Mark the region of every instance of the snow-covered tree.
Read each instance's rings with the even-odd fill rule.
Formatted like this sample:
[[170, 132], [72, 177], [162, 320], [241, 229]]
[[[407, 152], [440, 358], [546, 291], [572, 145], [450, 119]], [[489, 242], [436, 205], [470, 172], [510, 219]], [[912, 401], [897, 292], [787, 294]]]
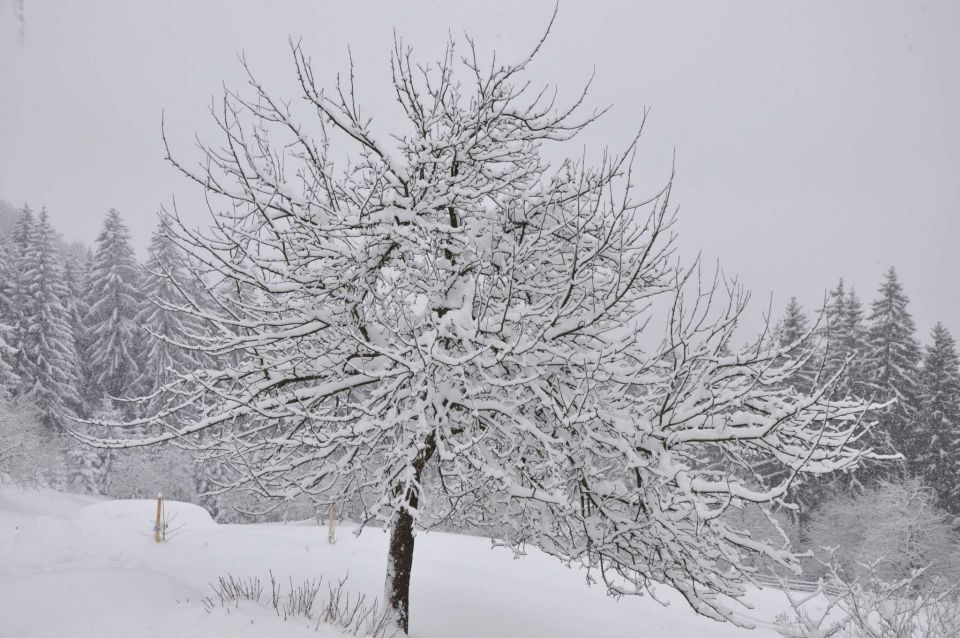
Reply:
[[848, 292], [845, 307], [845, 321], [842, 327], [842, 337], [841, 346], [846, 354], [853, 357], [847, 368], [844, 382], [850, 394], [863, 398], [868, 398], [872, 396], [867, 384], [866, 372], [869, 356], [868, 334], [864, 319], [863, 305], [858, 296], [855, 289], [851, 288]]
[[12, 245], [5, 237], [0, 237], [0, 402], [9, 397], [19, 384], [19, 378], [14, 369], [16, 357], [16, 352], [12, 345], [14, 338], [14, 324], [16, 320], [16, 312], [13, 305], [15, 270], [10, 258], [12, 253]]
[[192, 282], [182, 255], [176, 245], [164, 236], [162, 223], [151, 242], [148, 252], [149, 256], [142, 278], [142, 290], [144, 294], [135, 322], [146, 332], [146, 343], [142, 356], [141, 387], [149, 391], [179, 373], [187, 372], [197, 367], [203, 360], [195, 350], [182, 346], [195, 342], [202, 333], [202, 328], [194, 310], [189, 305], [190, 292], [196, 285]]
[[829, 375], [845, 366], [847, 362], [847, 354], [842, 345], [845, 339], [844, 329], [847, 317], [847, 294], [842, 277], [838, 282], [837, 287], [829, 291], [824, 314], [825, 318], [822, 328], [826, 343], [826, 352], [824, 358], [824, 373]]
[[42, 210], [37, 220], [30, 244], [24, 257], [23, 270], [24, 286], [29, 298], [23, 317], [26, 329], [24, 354], [28, 366], [24, 380], [27, 394], [37, 405], [41, 412], [43, 422], [49, 426], [60, 424], [60, 413], [70, 413], [78, 407], [80, 399], [76, 389], [78, 384], [77, 359], [68, 313], [62, 302], [68, 295], [55, 232], [49, 222], [46, 211]]
[[[111, 473], [115, 452], [75, 441], [66, 453], [69, 465], [68, 482], [72, 489], [85, 493], [103, 495], [107, 494], [110, 486]], [[92, 407], [91, 411], [94, 418], [105, 421], [116, 421], [123, 417], [108, 399], [102, 399], [98, 405]], [[104, 436], [104, 429], [90, 424], [85, 424], [80, 428], [85, 434]]]
[[791, 296], [783, 317], [777, 326], [776, 335], [779, 347], [785, 350], [787, 358], [801, 362], [796, 371], [784, 383], [795, 388], [804, 393], [815, 387], [820, 363], [814, 355], [815, 349], [812, 343], [814, 335], [809, 324], [809, 320], [796, 298]]
[[13, 366], [10, 362], [15, 357], [16, 353], [14, 349], [8, 344], [10, 331], [7, 326], [0, 324], [0, 403], [10, 398], [15, 392], [20, 383], [19, 377], [15, 372]]
[[[817, 365], [823, 365], [817, 372], [823, 380], [832, 379], [842, 373], [835, 383], [834, 398], [841, 399], [853, 398], [868, 399], [873, 393], [864, 384], [864, 362], [867, 350], [866, 335], [861, 304], [854, 289], [846, 289], [842, 278], [835, 289], [829, 291], [821, 329]], [[797, 491], [797, 499], [801, 505], [800, 519], [806, 523], [814, 508], [828, 499], [848, 492], [851, 487], [862, 488], [862, 479], [866, 476], [880, 472], [879, 466], [871, 470], [804, 477]], [[889, 450], [892, 445], [882, 435], [873, 441], [880, 449]], [[867, 466], [873, 465], [869, 461], [863, 464]]]
[[920, 347], [915, 337], [915, 324], [907, 308], [909, 302], [898, 279], [895, 269], [891, 267], [887, 272], [878, 292], [879, 296], [872, 304], [867, 336], [868, 354], [864, 362], [865, 391], [869, 391], [877, 400], [896, 400], [879, 417], [879, 427], [873, 432], [874, 440], [883, 445], [882, 437], [887, 437], [897, 450], [906, 453], [910, 451], [912, 442], [917, 434], [917, 410], [920, 391], [919, 380]]
[[937, 323], [931, 333], [931, 343], [926, 347], [921, 376], [920, 427], [915, 436], [915, 445], [908, 450], [908, 456], [914, 473], [935, 489], [940, 498], [941, 506], [955, 513], [960, 513], [960, 363], [954, 338], [942, 323]]
[[193, 231], [170, 213], [163, 233], [198, 264], [212, 304], [196, 304], [216, 332], [193, 347], [232, 360], [230, 367], [184, 374], [165, 385], [174, 407], [130, 426], [191, 412], [171, 431], [139, 441], [101, 440], [97, 444], [117, 448], [195, 438], [199, 447], [232, 460], [241, 486], [284, 501], [307, 493], [319, 503], [349, 502], [390, 527], [386, 601], [406, 631], [415, 526], [429, 522], [426, 512], [489, 531], [509, 547], [537, 546], [552, 556], [590, 566], [613, 593], [638, 594], [662, 582], [676, 588], [700, 614], [737, 621], [731, 608], [751, 553], [796, 568], [796, 556], [781, 543], [753, 538], [722, 513], [754, 503], [763, 511], [786, 498], [792, 477], [856, 466], [862, 454], [854, 447], [867, 405], [830, 400], [830, 387], [803, 393], [782, 384], [797, 368], [779, 348], [732, 348], [732, 332], [746, 299], [724, 281], [702, 284], [695, 270], [674, 267], [668, 185], [642, 193], [631, 177], [636, 137], [622, 155], [605, 154], [595, 167], [582, 160], [551, 161], [596, 115], [577, 119], [581, 100], [563, 110], [522, 78], [530, 59], [511, 65], [481, 63], [471, 43], [459, 64], [451, 46], [439, 66], [418, 67], [400, 44], [393, 59], [395, 94], [408, 123], [392, 137], [378, 135], [353, 98], [353, 82], [329, 93], [318, 90], [310, 63], [297, 45], [292, 49], [309, 119], [301, 121], [292, 103], [274, 98], [251, 76], [252, 98], [227, 93], [220, 123], [227, 142], [207, 151], [200, 174], [170, 161], [207, 190], [214, 224], [206, 231]]
[[89, 343], [85, 354], [89, 367], [93, 374], [92, 383], [100, 393], [113, 398], [135, 395], [139, 372], [138, 351], [144, 335], [135, 322], [142, 298], [139, 286], [139, 273], [128, 230], [116, 210], [110, 209], [99, 236], [86, 287], [85, 301], [89, 309], [87, 316]]
[[63, 302], [67, 311], [75, 349], [78, 355], [78, 382], [77, 389], [82, 401], [82, 412], [86, 412], [88, 408], [97, 406], [99, 399], [91, 385], [92, 372], [86, 357], [90, 344], [90, 334], [87, 323], [89, 309], [85, 297], [91, 256], [88, 250], [83, 259], [67, 259], [64, 264], [64, 273], [67, 289], [67, 295]]
[[12, 265], [12, 276], [10, 288], [10, 294], [12, 311], [11, 324], [13, 326], [11, 346], [15, 352], [14, 371], [23, 382], [32, 375], [31, 365], [27, 358], [27, 347], [29, 322], [27, 318], [33, 307], [33, 302], [24, 273], [28, 255], [35, 240], [35, 218], [29, 206], [25, 205], [17, 216], [12, 237], [11, 261]]
[[105, 490], [105, 473], [107, 468], [104, 462], [104, 451], [93, 446], [81, 443], [75, 443], [67, 450], [68, 472], [68, 484], [71, 490], [82, 493], [98, 495], [103, 494]]
[[[141, 367], [140, 390], [149, 394], [171, 379], [209, 363], [209, 357], [185, 345], [198, 342], [205, 330], [192, 304], [197, 298], [197, 283], [193, 281], [183, 255], [176, 245], [166, 237], [161, 223], [148, 248], [148, 259], [141, 278], [144, 295], [135, 321], [146, 332]], [[207, 493], [217, 487], [208, 480], [217, 472], [217, 462], [213, 458], [195, 462], [182, 450], [168, 445], [159, 450], [122, 456], [118, 459], [117, 468], [118, 482], [127, 484], [128, 494], [151, 493], [160, 490], [169, 495], [196, 498], [215, 516], [218, 512], [217, 499]], [[157, 410], [158, 399], [141, 400], [141, 411], [149, 413]], [[166, 424], [158, 421], [143, 429], [154, 432], [161, 431]], [[162, 482], [155, 477], [165, 477]]]
[[14, 319], [13, 297], [15, 293], [14, 286], [15, 275], [13, 257], [13, 243], [5, 236], [0, 236], [0, 325], [12, 326]]
[[16, 352], [9, 344], [11, 330], [6, 326], [0, 323], [0, 403], [10, 398], [15, 392], [20, 383], [19, 377], [16, 373], [11, 362], [15, 358]]
[[842, 398], [850, 395], [861, 396], [862, 384], [862, 371], [867, 350], [866, 341], [866, 329], [863, 323], [863, 310], [854, 289], [846, 290], [843, 279], [839, 280], [836, 288], [829, 292], [825, 321], [822, 330], [825, 344], [824, 365], [823, 374], [829, 378], [842, 369], [846, 372], [837, 387], [838, 396]]

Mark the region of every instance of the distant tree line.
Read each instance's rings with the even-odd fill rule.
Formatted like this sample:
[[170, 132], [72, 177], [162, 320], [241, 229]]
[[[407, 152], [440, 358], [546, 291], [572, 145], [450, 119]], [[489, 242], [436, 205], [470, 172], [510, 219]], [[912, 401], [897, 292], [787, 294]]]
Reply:
[[855, 290], [847, 287], [842, 278], [828, 294], [826, 303], [814, 319], [807, 315], [796, 298], [791, 298], [771, 337], [789, 347], [794, 356], [806, 358], [801, 370], [788, 381], [801, 389], [812, 387], [817, 380], [843, 373], [835, 392], [837, 399], [853, 397], [891, 403], [877, 415], [877, 423], [868, 433], [869, 445], [881, 452], [895, 451], [904, 457], [898, 462], [876, 463], [844, 475], [830, 477], [828, 486], [813, 481], [798, 487], [810, 506], [832, 493], [876, 487], [880, 481], [918, 479], [935, 491], [941, 508], [960, 515], [960, 368], [955, 339], [941, 322], [936, 323], [925, 346], [918, 341], [908, 298], [893, 266], [886, 273], [868, 310], [864, 308]]
[[[146, 263], [138, 264], [128, 229], [117, 210], [108, 211], [93, 250], [63, 245], [45, 210], [36, 213], [25, 205], [7, 225], [13, 227], [0, 238], [0, 397], [7, 406], [3, 421], [10, 431], [0, 433], [0, 445], [10, 459], [43, 457], [48, 465], [51, 450], [57, 450], [64, 463], [51, 481], [89, 492], [125, 496], [147, 496], [166, 486], [166, 491], [190, 499], [209, 485], [189, 454], [174, 447], [113, 453], [80, 445], [66, 435], [67, 430], [85, 427], [74, 418], [119, 421], [139, 417], [150, 405], [149, 395], [159, 384], [177, 374], [204, 363], [197, 352], [177, 347], [191, 330], [197, 333], [203, 328], [186, 313], [166, 311], [155, 302], [161, 299], [176, 305], [177, 286], [190, 285], [184, 262], [174, 247], [156, 235], [150, 245]], [[139, 431], [119, 430], [110, 435], [135, 437], [145, 435], [142, 427]], [[34, 418], [39, 432], [28, 432], [24, 423]], [[149, 427], [163, 429], [163, 422]]]
[[[150, 477], [163, 456], [175, 456], [157, 471], [171, 474], [170, 462], [182, 465], [178, 471], [199, 492], [215, 488], [210, 475], [218, 473], [209, 462], [205, 471], [193, 466], [186, 452], [124, 452], [122, 464], [108, 451], [82, 447], [62, 437], [66, 427], [81, 427], [69, 417], [124, 421], [157, 411], [149, 398], [152, 392], [176, 375], [211, 363], [202, 348], [182, 348], [177, 344], [202, 342], [205, 330], [200, 311], [186, 306], [201, 287], [181, 252], [158, 231], [151, 241], [146, 262], [138, 264], [128, 229], [117, 210], [108, 211], [93, 249], [62, 243], [46, 212], [24, 207], [6, 219], [7, 232], [0, 236], [0, 397], [32, 405], [47, 437], [57, 437], [68, 450], [68, 481], [89, 492], [117, 492], [117, 474], [139, 454], [129, 472]], [[785, 383], [804, 392], [842, 372], [834, 397], [891, 402], [869, 433], [867, 443], [878, 452], [902, 454], [900, 462], [881, 462], [820, 481], [811, 478], [795, 486], [806, 518], [818, 504], [893, 480], [919, 479], [937, 493], [940, 507], [960, 515], [960, 361], [953, 336], [942, 323], [935, 324], [927, 344], [920, 344], [902, 284], [892, 266], [885, 274], [874, 300], [866, 310], [856, 291], [840, 280], [828, 295], [823, 307], [810, 314], [792, 297], [768, 338], [805, 363]], [[141, 430], [121, 434], [134, 437], [146, 434]]]

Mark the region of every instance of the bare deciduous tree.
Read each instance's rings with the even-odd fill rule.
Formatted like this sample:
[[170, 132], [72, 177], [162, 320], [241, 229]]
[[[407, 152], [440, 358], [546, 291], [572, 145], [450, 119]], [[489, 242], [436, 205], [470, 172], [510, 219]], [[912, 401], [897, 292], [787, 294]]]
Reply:
[[644, 198], [633, 183], [632, 162], [639, 133], [621, 154], [604, 154], [595, 167], [583, 159], [549, 162], [544, 149], [570, 141], [600, 114], [579, 115], [586, 91], [566, 109], [523, 77], [534, 54], [516, 64], [482, 63], [471, 40], [460, 57], [451, 43], [438, 65], [417, 66], [399, 41], [392, 56], [393, 88], [407, 125], [390, 137], [377, 135], [355, 99], [353, 69], [330, 90], [321, 90], [299, 44], [291, 45], [302, 99], [292, 104], [273, 97], [250, 73], [250, 96], [228, 91], [214, 114], [224, 137], [220, 146], [204, 146], [199, 168], [170, 160], [207, 193], [212, 222], [210, 230], [193, 230], [169, 210], [163, 232], [189, 256], [207, 290], [170, 307], [205, 321], [213, 330], [183, 343], [227, 364], [181, 376], [165, 386], [171, 405], [153, 419], [172, 423], [182, 410], [186, 423], [157, 437], [97, 442], [112, 447], [188, 441], [244, 470], [237, 485], [283, 501], [307, 492], [321, 503], [360, 502], [366, 516], [391, 526], [386, 597], [405, 632], [409, 622], [409, 587], [416, 527], [428, 507], [450, 520], [488, 529], [511, 548], [529, 545], [597, 571], [612, 594], [642, 593], [658, 582], [675, 587], [702, 615], [735, 620], [729, 600], [739, 595], [745, 554], [757, 554], [793, 567], [797, 561], [786, 545], [756, 538], [720, 517], [725, 508], [782, 503], [798, 473], [822, 473], [857, 466], [866, 405], [828, 400], [831, 381], [821, 381], [809, 395], [781, 388], [801, 363], [760, 345], [731, 353], [731, 338], [747, 297], [736, 284], [674, 265], [670, 183]]

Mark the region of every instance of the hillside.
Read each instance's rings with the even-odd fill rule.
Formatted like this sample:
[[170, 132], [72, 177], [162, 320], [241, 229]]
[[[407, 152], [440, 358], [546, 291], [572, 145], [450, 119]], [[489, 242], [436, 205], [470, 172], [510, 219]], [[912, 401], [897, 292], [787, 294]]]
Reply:
[[[326, 582], [348, 576], [346, 589], [376, 597], [382, 589], [387, 535], [373, 528], [356, 537], [349, 527], [338, 528], [336, 545], [328, 545], [325, 530], [314, 523], [241, 525], [217, 525], [197, 506], [175, 503], [167, 505], [177, 532], [167, 543], [156, 544], [150, 535], [153, 503], [146, 501], [110, 501], [49, 491], [27, 491], [5, 488], [0, 497], [0, 638], [62, 637], [80, 638], [250, 636], [334, 638], [345, 634], [298, 620], [282, 622], [270, 607], [248, 603], [207, 613], [199, 601], [212, 593], [208, 584], [227, 573], [240, 577], [257, 576], [269, 586], [270, 570], [283, 583], [322, 576]], [[507, 550], [492, 550], [485, 539], [439, 533], [419, 534], [413, 580], [411, 635], [417, 638], [485, 638], [666, 637], [767, 638], [777, 635], [769, 629], [745, 630], [697, 617], [669, 592], [660, 592], [672, 605], [665, 607], [648, 598], [612, 600], [598, 587], [588, 587], [582, 575], [535, 551], [517, 561]], [[760, 621], [773, 618], [782, 602], [780, 593], [764, 589], [748, 596], [758, 608], [749, 613]]]

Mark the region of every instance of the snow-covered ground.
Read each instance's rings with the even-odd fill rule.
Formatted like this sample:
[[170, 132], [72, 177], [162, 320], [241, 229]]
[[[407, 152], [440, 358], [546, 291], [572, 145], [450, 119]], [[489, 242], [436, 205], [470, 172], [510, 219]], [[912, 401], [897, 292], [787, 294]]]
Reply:
[[[110, 501], [44, 490], [26, 491], [7, 488], [0, 490], [0, 638], [208, 637], [340, 637], [338, 630], [278, 619], [272, 608], [248, 603], [236, 608], [205, 611], [200, 600], [211, 593], [209, 584], [222, 575], [255, 576], [269, 583], [269, 570], [283, 583], [321, 576], [327, 581], [349, 575], [347, 589], [377, 596], [382, 592], [387, 536], [380, 530], [367, 528], [359, 537], [339, 527], [335, 546], [327, 544], [327, 530], [312, 524], [217, 525], [196, 505], [168, 503], [179, 531], [168, 543], [155, 544], [150, 529], [155, 503], [147, 501]], [[773, 590], [753, 590], [747, 598], [755, 607], [744, 614], [761, 622], [753, 631], [696, 617], [677, 597], [661, 592], [672, 604], [666, 608], [649, 598], [611, 599], [598, 586], [588, 587], [583, 574], [535, 551], [516, 561], [508, 550], [492, 549], [485, 539], [438, 533], [419, 534], [417, 540], [411, 597], [411, 635], [417, 638], [569, 638], [658, 637], [769, 638], [777, 635], [767, 624], [785, 605], [782, 594]]]

